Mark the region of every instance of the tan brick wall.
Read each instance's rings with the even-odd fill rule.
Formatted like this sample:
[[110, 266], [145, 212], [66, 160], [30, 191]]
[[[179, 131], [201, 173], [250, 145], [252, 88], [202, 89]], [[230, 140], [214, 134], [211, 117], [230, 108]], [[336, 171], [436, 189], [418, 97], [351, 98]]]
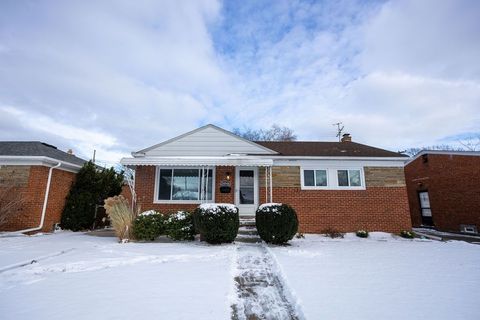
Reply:
[[0, 187], [7, 187], [11, 186], [18, 187], [23, 187], [27, 185], [30, 174], [30, 166], [0, 166]]
[[402, 167], [364, 167], [366, 185], [370, 187], [402, 187], [406, 186], [404, 168]]
[[[291, 187], [300, 188], [301, 181], [300, 180], [300, 166], [279, 166], [277, 167], [272, 167], [272, 175], [273, 187]], [[265, 168], [260, 166], [259, 171], [259, 186], [264, 188], [265, 184]]]
[[[7, 223], [0, 229], [4, 231], [13, 231], [30, 228], [39, 227], [46, 189], [49, 167], [41, 166], [25, 166], [24, 173], [28, 168], [29, 174], [28, 179], [28, 183], [20, 187], [16, 187], [14, 191], [21, 194], [23, 201], [20, 210], [11, 216]], [[60, 222], [67, 195], [75, 178], [75, 173], [54, 169], [52, 173], [51, 183], [43, 231], [43, 232], [52, 232], [54, 224]]]

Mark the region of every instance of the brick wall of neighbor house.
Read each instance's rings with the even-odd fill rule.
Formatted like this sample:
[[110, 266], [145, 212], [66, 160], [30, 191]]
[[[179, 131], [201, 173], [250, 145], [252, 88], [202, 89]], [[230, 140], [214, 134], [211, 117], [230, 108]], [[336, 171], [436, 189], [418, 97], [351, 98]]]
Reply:
[[[300, 167], [273, 167], [272, 173], [273, 187], [273, 201], [290, 204], [296, 209], [299, 219], [301, 232], [310, 233], [319, 233], [328, 228], [333, 228], [345, 232], [363, 229], [375, 231], [397, 232], [411, 228], [403, 168], [365, 167], [366, 190], [300, 190]], [[265, 202], [265, 189], [264, 170], [260, 169], [260, 202]]]
[[[15, 192], [22, 194], [22, 204], [20, 210], [11, 216], [6, 224], [0, 228], [5, 231], [13, 231], [30, 228], [37, 227], [40, 223], [48, 176], [49, 167], [41, 166], [2, 166], [0, 169], [0, 188], [8, 188], [12, 183], [15, 187]], [[75, 178], [74, 173], [57, 169], [53, 169], [51, 184], [44, 225], [42, 232], [52, 232], [54, 224], [60, 222], [61, 216], [65, 203], [65, 199]], [[6, 175], [10, 177], [10, 181], [3, 179]]]
[[480, 156], [474, 156], [428, 154], [426, 163], [422, 156], [408, 164], [405, 169], [411, 216], [413, 226], [417, 227], [421, 225], [421, 215], [418, 191], [428, 191], [434, 226], [439, 230], [460, 232], [460, 225], [475, 225], [480, 231]]

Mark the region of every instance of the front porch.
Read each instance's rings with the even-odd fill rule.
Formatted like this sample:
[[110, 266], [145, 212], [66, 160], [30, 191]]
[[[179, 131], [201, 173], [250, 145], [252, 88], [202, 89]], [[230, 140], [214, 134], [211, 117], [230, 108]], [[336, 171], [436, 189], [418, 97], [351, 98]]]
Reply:
[[199, 204], [211, 202], [222, 203], [230, 203], [237, 206], [241, 216], [254, 216], [259, 205], [266, 202], [273, 202], [273, 193], [272, 172], [273, 160], [261, 157], [243, 156], [223, 156], [221, 157], [164, 157], [133, 159], [125, 164], [129, 167], [135, 169], [135, 177], [131, 185], [134, 189], [132, 201], [141, 207], [141, 211], [153, 209], [165, 212], [179, 210], [194, 210]]

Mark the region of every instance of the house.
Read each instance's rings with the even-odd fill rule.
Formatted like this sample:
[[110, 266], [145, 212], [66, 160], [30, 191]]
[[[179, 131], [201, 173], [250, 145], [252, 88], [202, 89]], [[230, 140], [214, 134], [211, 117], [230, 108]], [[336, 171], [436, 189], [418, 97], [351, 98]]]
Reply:
[[47, 232], [52, 231], [55, 225], [60, 222], [66, 198], [77, 173], [86, 161], [68, 153], [64, 152], [51, 145], [37, 141], [19, 142], [1, 141], [0, 146], [0, 204], [4, 207], [10, 203], [13, 209], [0, 226], [0, 231], [10, 231], [31, 232], [40, 231]]
[[436, 151], [422, 151], [406, 164], [405, 169], [412, 225], [416, 227], [432, 227], [442, 231], [477, 233], [480, 228], [480, 152]]
[[213, 125], [207, 125], [169, 140], [133, 153], [131, 157], [122, 159], [121, 164], [135, 168], [135, 189], [137, 204], [144, 210], [154, 209], [163, 212], [178, 210], [194, 210], [201, 202], [234, 203], [242, 216], [254, 215], [259, 204], [270, 202], [288, 203], [296, 209], [299, 219], [301, 232], [318, 233], [328, 228], [332, 228], [342, 231], [354, 231], [361, 229], [395, 232], [411, 228], [404, 174], [404, 163], [408, 158], [401, 154], [353, 142], [347, 133], [340, 142], [253, 142]]

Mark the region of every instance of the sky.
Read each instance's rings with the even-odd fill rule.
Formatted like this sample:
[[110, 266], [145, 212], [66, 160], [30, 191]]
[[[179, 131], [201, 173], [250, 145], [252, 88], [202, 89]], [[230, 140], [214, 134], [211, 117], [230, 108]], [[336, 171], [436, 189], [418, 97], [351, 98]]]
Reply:
[[354, 141], [396, 151], [434, 144], [456, 144], [459, 139], [480, 133], [480, 0], [391, 0], [283, 1], [279, 0], [231, 1], [200, 0], [184, 1], [45, 1], [1, 0], [0, 5], [0, 140], [41, 140], [64, 150], [72, 149], [76, 155], [90, 160], [95, 149], [100, 162], [114, 163], [124, 156], [209, 123], [231, 130], [235, 128], [267, 128], [274, 123], [292, 128], [300, 140], [336, 141], [336, 130], [332, 123], [341, 122]]

